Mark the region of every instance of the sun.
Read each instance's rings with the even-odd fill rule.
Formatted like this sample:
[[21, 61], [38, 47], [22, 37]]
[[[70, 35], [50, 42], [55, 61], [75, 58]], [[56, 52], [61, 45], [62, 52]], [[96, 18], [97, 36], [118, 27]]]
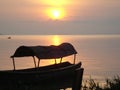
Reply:
[[63, 9], [55, 9], [51, 8], [51, 9], [46, 10], [47, 15], [50, 19], [55, 20], [62, 20], [64, 18], [65, 14]]
[[53, 13], [53, 17], [56, 19], [59, 19], [60, 17], [60, 13], [61, 15], [60, 11], [56, 10], [53, 10], [52, 15]]

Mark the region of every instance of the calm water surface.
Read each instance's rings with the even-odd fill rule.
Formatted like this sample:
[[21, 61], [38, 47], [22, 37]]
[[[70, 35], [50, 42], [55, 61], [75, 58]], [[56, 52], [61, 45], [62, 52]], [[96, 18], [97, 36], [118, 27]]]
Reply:
[[[17, 48], [22, 45], [32, 46], [41, 45], [57, 45], [64, 42], [68, 42], [72, 44], [74, 44], [73, 45], [77, 51], [78, 52], [77, 57], [76, 63], [80, 61], [82, 62], [82, 67], [85, 69], [84, 74], [84, 79], [88, 79], [91, 76], [99, 80], [105, 79], [107, 77], [111, 77], [115, 75], [120, 75], [120, 35], [45, 35], [23, 35], [1, 35], [0, 38], [0, 70], [13, 69], [12, 60], [10, 57], [15, 52], [16, 48]], [[25, 68], [34, 67], [34, 65], [32, 57], [26, 57], [22, 58], [16, 58], [16, 68], [19, 69]], [[50, 64], [54, 63], [54, 60], [42, 60], [41, 62], [41, 66]], [[68, 60], [71, 62], [73, 62], [73, 56], [71, 56], [64, 58], [63, 62]], [[9, 36], [11, 36], [11, 39], [8, 39]]]

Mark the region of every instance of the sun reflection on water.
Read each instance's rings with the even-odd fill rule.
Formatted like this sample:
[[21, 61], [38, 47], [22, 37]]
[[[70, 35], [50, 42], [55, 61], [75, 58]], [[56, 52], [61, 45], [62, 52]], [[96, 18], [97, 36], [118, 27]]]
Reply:
[[61, 39], [58, 35], [54, 35], [52, 39], [52, 44], [55, 45], [60, 45], [61, 43]]

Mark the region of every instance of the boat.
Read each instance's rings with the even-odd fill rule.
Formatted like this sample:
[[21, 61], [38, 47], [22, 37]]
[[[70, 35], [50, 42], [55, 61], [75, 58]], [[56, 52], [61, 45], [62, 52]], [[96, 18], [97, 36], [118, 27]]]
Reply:
[[[83, 70], [85, 69], [81, 68], [81, 62], [75, 63], [76, 56], [77, 52], [73, 46], [69, 43], [62, 43], [61, 45], [57, 46], [52, 45], [48, 46], [21, 46], [17, 48], [15, 52], [11, 57], [13, 61], [13, 70], [8, 70], [0, 71], [0, 79], [1, 87], [4, 88], [6, 88], [2, 86], [8, 85], [6, 86], [11, 87], [12, 87], [13, 90], [16, 89], [17, 89], [18, 86], [34, 86], [38, 85], [40, 89], [41, 88], [45, 88], [41, 90], [47, 90], [46, 88], [46, 86], [50, 88], [48, 90], [56, 90], [70, 87], [74, 88], [71, 90], [80, 90], [82, 80], [83, 72]], [[14, 58], [22, 57], [26, 57], [31, 56], [33, 57], [34, 64], [35, 66], [34, 68], [20, 69], [16, 69], [15, 64], [15, 60]], [[39, 66], [40, 62], [40, 60], [45, 60], [48, 59], [55, 59], [55, 64], [53, 64], [45, 66]], [[62, 62], [62, 58], [63, 58], [70, 55], [74, 55], [73, 63], [68, 62]], [[60, 58], [60, 63], [56, 63], [56, 59], [57, 59]], [[38, 63], [36, 63], [35, 57], [38, 58]], [[5, 89], [7, 90], [9, 88]], [[80, 89], [75, 89], [78, 88]], [[21, 89], [23, 90], [23, 88]], [[76, 83], [77, 82], [79, 83]], [[50, 89], [51, 88], [53, 89]]]

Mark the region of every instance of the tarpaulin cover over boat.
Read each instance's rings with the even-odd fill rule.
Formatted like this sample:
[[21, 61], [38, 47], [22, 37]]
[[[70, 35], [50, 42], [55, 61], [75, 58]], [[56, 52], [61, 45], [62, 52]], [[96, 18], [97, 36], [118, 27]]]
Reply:
[[63, 43], [58, 46], [51, 45], [49, 46], [21, 46], [17, 48], [13, 56], [11, 56], [11, 58], [18, 57], [34, 56], [35, 56], [39, 59], [49, 59], [60, 58], [74, 54], [77, 54], [77, 52], [73, 46], [69, 43]]

